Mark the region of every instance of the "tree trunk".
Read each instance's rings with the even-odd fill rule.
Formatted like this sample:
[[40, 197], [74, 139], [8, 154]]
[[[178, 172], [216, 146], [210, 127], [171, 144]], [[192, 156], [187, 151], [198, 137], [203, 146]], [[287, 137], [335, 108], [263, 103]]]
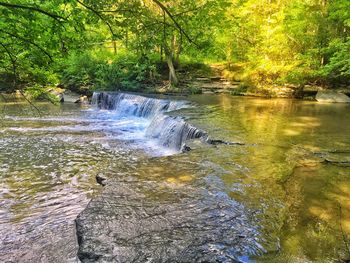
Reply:
[[175, 69], [174, 65], [172, 52], [171, 52], [165, 42], [164, 45], [164, 49], [167, 63], [169, 71], [169, 79], [170, 85], [175, 85], [175, 87], [178, 83], [178, 78], [177, 78]]
[[112, 40], [114, 52], [115, 55], [117, 52], [117, 45], [115, 40]]
[[125, 46], [127, 50], [129, 47], [129, 37], [128, 28], [125, 33]]
[[162, 43], [163, 48], [161, 50], [164, 52], [169, 71], [169, 79], [170, 85], [175, 85], [175, 87], [178, 83], [178, 78], [177, 78], [173, 60], [174, 48], [173, 46], [174, 42], [174, 35], [172, 36], [170, 46], [170, 50], [169, 47], [167, 44], [167, 40], [166, 27], [165, 29], [166, 23], [165, 24], [166, 20], [165, 11], [163, 8], [163, 18], [164, 22], [163, 27], [163, 45]]
[[179, 67], [180, 63], [180, 55], [182, 51], [182, 34], [180, 34], [180, 39], [178, 40], [176, 52], [175, 59], [175, 63], [176, 67]]
[[169, 69], [169, 77], [170, 85], [175, 85], [175, 87], [178, 83], [178, 78], [177, 78], [175, 69], [172, 56], [168, 53], [166, 55], [167, 64]]

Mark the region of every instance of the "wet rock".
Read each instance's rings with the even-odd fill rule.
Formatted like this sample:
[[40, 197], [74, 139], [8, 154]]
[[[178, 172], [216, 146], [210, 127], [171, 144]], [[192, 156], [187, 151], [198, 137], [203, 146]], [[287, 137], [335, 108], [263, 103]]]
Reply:
[[245, 145], [244, 143], [236, 142], [231, 142], [218, 139], [208, 139], [207, 142], [208, 143], [212, 145], [218, 145], [222, 144], [229, 145]]
[[[13, 239], [9, 239], [1, 243], [0, 248], [0, 262], [13, 263], [17, 262], [26, 263], [49, 263], [79, 263], [80, 261], [77, 257], [78, 245], [74, 221], [71, 220], [63, 225], [49, 229], [48, 225], [43, 226], [39, 233], [29, 239], [25, 238]], [[37, 230], [33, 230], [34, 233]]]
[[99, 173], [97, 176], [96, 174], [96, 179], [97, 183], [103, 186], [107, 185], [106, 184], [106, 180], [108, 180], [101, 175]]
[[79, 99], [76, 100], [75, 103], [86, 104], [90, 103], [89, 102], [89, 100], [87, 96], [80, 96]]
[[333, 159], [330, 158], [326, 158], [321, 162], [325, 164], [330, 164], [342, 166], [350, 166], [350, 160]]
[[318, 91], [317, 96], [316, 94], [316, 99], [318, 102], [331, 103], [350, 103], [350, 97], [344, 94], [336, 92], [337, 91], [332, 91], [328, 90], [330, 91]]
[[336, 150], [328, 150], [324, 149], [320, 151], [320, 149], [314, 149], [302, 146], [303, 145], [297, 145], [288, 153], [288, 157], [287, 159], [289, 163], [293, 164], [297, 167], [315, 167], [321, 164], [335, 165], [342, 166], [350, 166], [350, 160], [349, 151], [344, 149]]
[[191, 151], [191, 147], [187, 145], [184, 145], [182, 148], [182, 152], [184, 153], [189, 152]]
[[78, 99], [79, 101], [80, 95], [71, 91], [67, 90], [64, 92], [65, 102], [69, 102], [73, 103], [77, 101]]
[[60, 88], [51, 88], [53, 89], [49, 89], [48, 92], [56, 97], [59, 102], [62, 103], [65, 101], [64, 94], [65, 90]]
[[250, 225], [243, 206], [233, 200], [223, 193], [212, 192], [200, 187], [193, 188], [184, 186], [175, 190], [170, 186], [166, 188], [158, 183], [150, 181], [141, 182], [122, 180], [121, 181], [109, 182], [100, 196], [92, 200], [87, 207], [76, 219], [77, 232], [79, 247], [78, 257], [83, 262], [234, 262], [242, 255], [252, 255], [260, 253], [264, 250], [257, 242], [258, 231]]
[[63, 93], [59, 94], [58, 93], [57, 97], [60, 103], [63, 103], [65, 101]]
[[183, 147], [183, 152], [188, 152], [194, 150], [205, 148], [209, 146], [206, 142], [206, 139], [198, 138], [200, 139], [195, 139], [187, 140], [186, 143]]

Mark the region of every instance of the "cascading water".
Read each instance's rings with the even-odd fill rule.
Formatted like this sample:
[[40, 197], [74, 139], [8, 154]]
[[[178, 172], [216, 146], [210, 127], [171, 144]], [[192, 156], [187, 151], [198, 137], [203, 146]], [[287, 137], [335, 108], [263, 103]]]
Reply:
[[125, 93], [116, 93], [98, 92], [94, 92], [92, 99], [92, 105], [96, 106], [101, 109], [117, 111], [120, 115], [129, 115], [138, 117], [149, 118], [162, 113], [171, 111], [186, 107], [189, 105], [186, 101], [174, 101], [159, 99], [145, 97], [143, 96]]
[[165, 113], [187, 107], [190, 105], [185, 101], [181, 101], [177, 100], [173, 101], [161, 99], [150, 98], [138, 95], [123, 93], [94, 92], [92, 99], [92, 105], [100, 109], [114, 112], [120, 116], [126, 118], [130, 117], [133, 118], [135, 117], [147, 120], [147, 125], [144, 126], [144, 137], [150, 140], [155, 141], [162, 147], [169, 149], [171, 153], [178, 152], [182, 150], [186, 141], [191, 139], [200, 138], [207, 139], [207, 134], [203, 131], [185, 122], [184, 119], [178, 116], [174, 117], [163, 114]]
[[160, 143], [163, 147], [167, 147], [173, 149], [181, 150], [183, 147], [186, 140], [198, 138], [206, 138], [206, 133], [187, 123], [180, 117], [175, 117], [160, 115], [154, 118], [149, 126], [146, 131], [146, 136], [150, 138], [158, 139]]

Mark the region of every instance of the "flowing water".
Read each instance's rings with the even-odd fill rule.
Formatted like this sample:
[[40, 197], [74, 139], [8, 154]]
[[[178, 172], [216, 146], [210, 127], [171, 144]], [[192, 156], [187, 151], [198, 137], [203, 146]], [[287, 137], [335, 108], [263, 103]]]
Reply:
[[[312, 102], [278, 99], [274, 100], [232, 97], [228, 95], [199, 95], [183, 98], [150, 98], [129, 94], [95, 93], [91, 107], [66, 103], [58, 107], [44, 103], [38, 104], [40, 115], [24, 102], [2, 102], [0, 122], [0, 262], [126, 262], [339, 262], [350, 260], [350, 106], [345, 104], [319, 104]], [[96, 183], [96, 176], [106, 179], [104, 188]]]

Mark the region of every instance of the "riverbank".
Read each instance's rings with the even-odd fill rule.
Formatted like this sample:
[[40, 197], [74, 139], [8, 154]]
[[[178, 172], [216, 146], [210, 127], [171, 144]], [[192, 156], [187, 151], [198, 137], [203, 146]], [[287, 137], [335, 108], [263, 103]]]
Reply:
[[[339, 95], [346, 99], [343, 94], [350, 97], [350, 86], [344, 85], [340, 85], [336, 88], [323, 87], [318, 85], [270, 84], [253, 84], [245, 74], [242, 66], [236, 67], [223, 64], [185, 63], [177, 68], [176, 70], [179, 81], [178, 85], [172, 85], [168, 80], [168, 70], [163, 62], [157, 65], [158, 77], [151, 80], [147, 78], [140, 81], [134, 79], [122, 80], [121, 83], [127, 83], [127, 85], [108, 86], [98, 90], [111, 91], [115, 91], [132, 92], [148, 94], [177, 95], [187, 96], [197, 94], [229, 94], [235, 96], [241, 96], [271, 98], [291, 98], [315, 101], [318, 93], [328, 92], [333, 92], [333, 97]], [[50, 86], [39, 88], [31, 88], [23, 89], [25, 94], [30, 99], [48, 99], [55, 103], [67, 101], [69, 102], [86, 103], [91, 96], [94, 90], [98, 89], [98, 85], [91, 78], [91, 83], [87, 86], [81, 85], [79, 81], [73, 82], [69, 84], [63, 82], [55, 86]], [[13, 97], [22, 97], [24, 92], [16, 92]], [[135, 82], [135, 86], [130, 85]]]
[[221, 64], [199, 64], [188, 64], [179, 68], [177, 71], [180, 81], [179, 85], [173, 86], [166, 80], [168, 75], [166, 71], [162, 72], [162, 79], [155, 84], [146, 86], [137, 92], [152, 94], [177, 95], [210, 94], [229, 94], [235, 96], [262, 97], [265, 98], [289, 98], [309, 100], [316, 100], [317, 93], [332, 91], [336, 93], [343, 94], [350, 96], [350, 86], [344, 85], [340, 85], [336, 88], [311, 84], [300, 85], [286, 83], [284, 84], [253, 84], [242, 70], [242, 67], [236, 67], [231, 65]]

